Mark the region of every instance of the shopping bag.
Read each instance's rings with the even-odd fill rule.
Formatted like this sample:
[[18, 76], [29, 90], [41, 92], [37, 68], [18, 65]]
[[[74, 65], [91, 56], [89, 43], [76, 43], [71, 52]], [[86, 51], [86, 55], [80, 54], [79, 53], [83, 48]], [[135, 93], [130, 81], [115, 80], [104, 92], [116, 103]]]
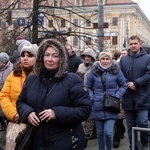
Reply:
[[18, 124], [20, 123], [17, 123], [9, 122], [7, 127], [6, 136], [6, 150], [14, 150], [15, 146], [16, 145], [15, 140], [18, 135], [19, 132], [26, 128], [26, 124], [22, 123]]

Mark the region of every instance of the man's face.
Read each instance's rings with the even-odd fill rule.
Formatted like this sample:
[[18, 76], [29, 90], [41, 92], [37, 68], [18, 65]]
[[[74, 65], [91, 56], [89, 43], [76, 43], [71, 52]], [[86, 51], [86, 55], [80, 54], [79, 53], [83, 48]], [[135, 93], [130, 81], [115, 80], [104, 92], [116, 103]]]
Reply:
[[124, 56], [128, 55], [127, 54], [127, 51], [126, 50], [122, 50], [121, 53], [121, 57]]
[[73, 50], [71, 49], [73, 48], [69, 45], [65, 47], [67, 48], [66, 49], [68, 50], [68, 54], [71, 55]]
[[131, 40], [130, 38], [129, 43], [131, 53], [136, 54], [138, 54], [140, 52], [140, 48], [142, 45], [143, 44], [136, 39]]

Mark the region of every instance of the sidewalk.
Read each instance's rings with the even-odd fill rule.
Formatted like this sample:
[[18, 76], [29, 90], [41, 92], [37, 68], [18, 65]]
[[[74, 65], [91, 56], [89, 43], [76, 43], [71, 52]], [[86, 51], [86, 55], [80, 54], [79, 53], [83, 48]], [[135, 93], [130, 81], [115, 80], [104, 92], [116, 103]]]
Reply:
[[[121, 139], [119, 148], [114, 148], [114, 150], [129, 150], [129, 144], [127, 134], [127, 128], [126, 131], [124, 135], [124, 137], [125, 138]], [[87, 148], [84, 149], [86, 150], [98, 150], [98, 148], [97, 139], [93, 139], [95, 140], [89, 140], [88, 143]], [[125, 128], [127, 126], [125, 120], [124, 122]]]

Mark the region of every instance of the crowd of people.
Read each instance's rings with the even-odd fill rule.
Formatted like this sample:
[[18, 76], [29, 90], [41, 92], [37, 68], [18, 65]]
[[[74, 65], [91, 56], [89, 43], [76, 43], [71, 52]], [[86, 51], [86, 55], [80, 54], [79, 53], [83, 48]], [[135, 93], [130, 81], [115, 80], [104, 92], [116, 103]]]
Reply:
[[[129, 141], [129, 149], [132, 150], [132, 127], [137, 127], [148, 128], [148, 117], [150, 106], [150, 57], [142, 47], [141, 39], [137, 35], [129, 37], [129, 49], [124, 49], [114, 55], [109, 51], [104, 50], [100, 52], [97, 59], [93, 48], [86, 48], [80, 56], [77, 56], [73, 49], [72, 45], [67, 43], [65, 46], [57, 39], [46, 39], [42, 41], [38, 45], [26, 40], [20, 36], [17, 37], [16, 42], [16, 49], [10, 58], [7, 53], [3, 52], [0, 53], [0, 104], [1, 108], [0, 116], [2, 121], [5, 117], [7, 121], [7, 130], [2, 137], [6, 140], [6, 150], [14, 150], [15, 146], [15, 140], [7, 136], [8, 132], [11, 127], [11, 123], [18, 124], [22, 122], [27, 125], [31, 125], [35, 128], [34, 132], [32, 150], [43, 150], [47, 149], [58, 150], [82, 150], [86, 147], [88, 147], [88, 140], [95, 138], [98, 142], [98, 150], [111, 150], [119, 147], [120, 141], [124, 136], [125, 130], [124, 119], [126, 119], [128, 137]], [[115, 113], [104, 107], [104, 101], [105, 93], [117, 98], [120, 100], [120, 113]], [[142, 150], [149, 150], [150, 136], [148, 132], [141, 132], [141, 138]], [[134, 150], [138, 150], [138, 146], [137, 133], [135, 135], [135, 145]]]

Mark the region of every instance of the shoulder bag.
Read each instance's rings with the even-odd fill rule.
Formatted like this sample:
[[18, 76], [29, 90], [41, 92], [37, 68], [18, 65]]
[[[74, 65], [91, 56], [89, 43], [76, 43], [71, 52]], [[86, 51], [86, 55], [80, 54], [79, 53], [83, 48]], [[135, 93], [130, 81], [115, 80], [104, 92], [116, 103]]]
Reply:
[[113, 113], [120, 113], [120, 99], [112, 96], [107, 93], [106, 88], [106, 81], [103, 80], [102, 75], [100, 76], [101, 78], [101, 80], [104, 91], [104, 110], [109, 111]]

